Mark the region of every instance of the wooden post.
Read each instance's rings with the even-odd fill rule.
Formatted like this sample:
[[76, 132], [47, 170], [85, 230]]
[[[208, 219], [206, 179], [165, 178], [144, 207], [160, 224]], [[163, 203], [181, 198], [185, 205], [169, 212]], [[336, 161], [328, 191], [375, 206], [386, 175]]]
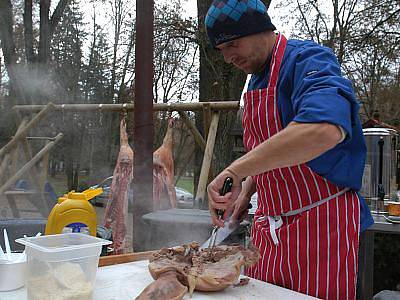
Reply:
[[63, 134], [59, 133], [56, 137], [54, 141], [53, 141], [48, 144], [43, 148], [26, 164], [13, 176], [2, 186], [0, 188], [0, 195], [2, 194], [9, 188], [29, 170], [39, 161], [42, 159], [45, 154], [49, 151], [60, 141], [63, 136]]
[[195, 200], [196, 206], [200, 205], [203, 206], [204, 202], [209, 173], [211, 164], [217, 131], [218, 127], [219, 118], [220, 112], [213, 112], [209, 133], [207, 138], [207, 142], [205, 151], [199, 180], [198, 187]]
[[203, 107], [203, 120], [204, 132], [205, 136], [208, 136], [210, 124], [211, 122], [211, 111], [210, 106], [209, 104], [205, 104]]
[[184, 123], [188, 128], [192, 134], [194, 138], [195, 141], [204, 153], [206, 147], [206, 143], [203, 137], [192, 122], [191, 121], [185, 112], [181, 111], [179, 111], [179, 114], [181, 118]]
[[0, 149], [0, 157], [11, 150], [18, 142], [21, 138], [25, 138], [30, 129], [37, 125], [42, 118], [50, 111], [52, 110], [54, 106], [52, 103], [48, 103], [24, 128], [12, 138], [10, 142], [6, 144], [3, 148]]

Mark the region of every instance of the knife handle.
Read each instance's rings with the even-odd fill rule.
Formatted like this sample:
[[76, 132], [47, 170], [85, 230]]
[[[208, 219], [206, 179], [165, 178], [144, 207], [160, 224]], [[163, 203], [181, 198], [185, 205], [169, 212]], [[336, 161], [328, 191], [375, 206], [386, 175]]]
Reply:
[[229, 192], [231, 191], [233, 184], [233, 179], [231, 177], [227, 177], [224, 182], [222, 189], [220, 191], [220, 195], [223, 196]]
[[[223, 196], [229, 192], [231, 191], [233, 184], [233, 180], [231, 177], [227, 177], [224, 182], [222, 189], [220, 191], [220, 195]], [[224, 214], [224, 210], [220, 209], [217, 209], [216, 212], [217, 212], [217, 216], [221, 219], [222, 218]]]

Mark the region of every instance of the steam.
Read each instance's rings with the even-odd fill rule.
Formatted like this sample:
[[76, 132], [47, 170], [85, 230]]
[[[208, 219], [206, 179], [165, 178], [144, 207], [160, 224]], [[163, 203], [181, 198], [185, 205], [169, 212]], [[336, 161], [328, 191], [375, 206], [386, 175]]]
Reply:
[[55, 75], [47, 65], [43, 64], [36, 64], [31, 67], [28, 65], [16, 64], [13, 69], [16, 77], [18, 81], [18, 88], [21, 89], [21, 92], [28, 97], [29, 103], [26, 104], [42, 104], [47, 103], [50, 99], [53, 103], [55, 99], [59, 99], [61, 94], [63, 99], [68, 94], [54, 79]]

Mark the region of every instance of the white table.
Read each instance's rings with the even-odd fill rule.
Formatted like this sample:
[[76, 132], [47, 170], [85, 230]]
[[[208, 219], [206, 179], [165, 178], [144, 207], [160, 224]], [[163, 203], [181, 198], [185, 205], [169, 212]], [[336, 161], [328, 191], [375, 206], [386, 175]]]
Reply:
[[[128, 300], [135, 299], [144, 288], [153, 281], [148, 271], [148, 261], [140, 261], [135, 262], [103, 267], [98, 269], [93, 300]], [[230, 287], [221, 292], [205, 293], [195, 291], [191, 299], [196, 300], [212, 300], [216, 299], [227, 300], [269, 299], [292, 300], [315, 299], [311, 297], [261, 281], [250, 279], [248, 285], [237, 287]], [[0, 300], [27, 300], [25, 287], [20, 289], [10, 292], [0, 292]], [[183, 299], [190, 300], [189, 293]]]

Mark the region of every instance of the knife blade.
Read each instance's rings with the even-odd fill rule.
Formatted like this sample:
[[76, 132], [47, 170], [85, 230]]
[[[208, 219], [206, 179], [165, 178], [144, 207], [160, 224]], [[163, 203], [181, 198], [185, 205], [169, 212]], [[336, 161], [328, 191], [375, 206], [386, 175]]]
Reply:
[[[240, 223], [229, 224], [229, 220], [228, 220], [224, 222], [224, 227], [219, 229], [218, 228], [218, 233], [215, 239], [215, 245], [219, 245], [220, 244], [233, 232], [238, 228], [239, 224]], [[213, 237], [211, 235], [200, 247], [200, 249], [208, 248], [208, 246], [210, 242]]]

